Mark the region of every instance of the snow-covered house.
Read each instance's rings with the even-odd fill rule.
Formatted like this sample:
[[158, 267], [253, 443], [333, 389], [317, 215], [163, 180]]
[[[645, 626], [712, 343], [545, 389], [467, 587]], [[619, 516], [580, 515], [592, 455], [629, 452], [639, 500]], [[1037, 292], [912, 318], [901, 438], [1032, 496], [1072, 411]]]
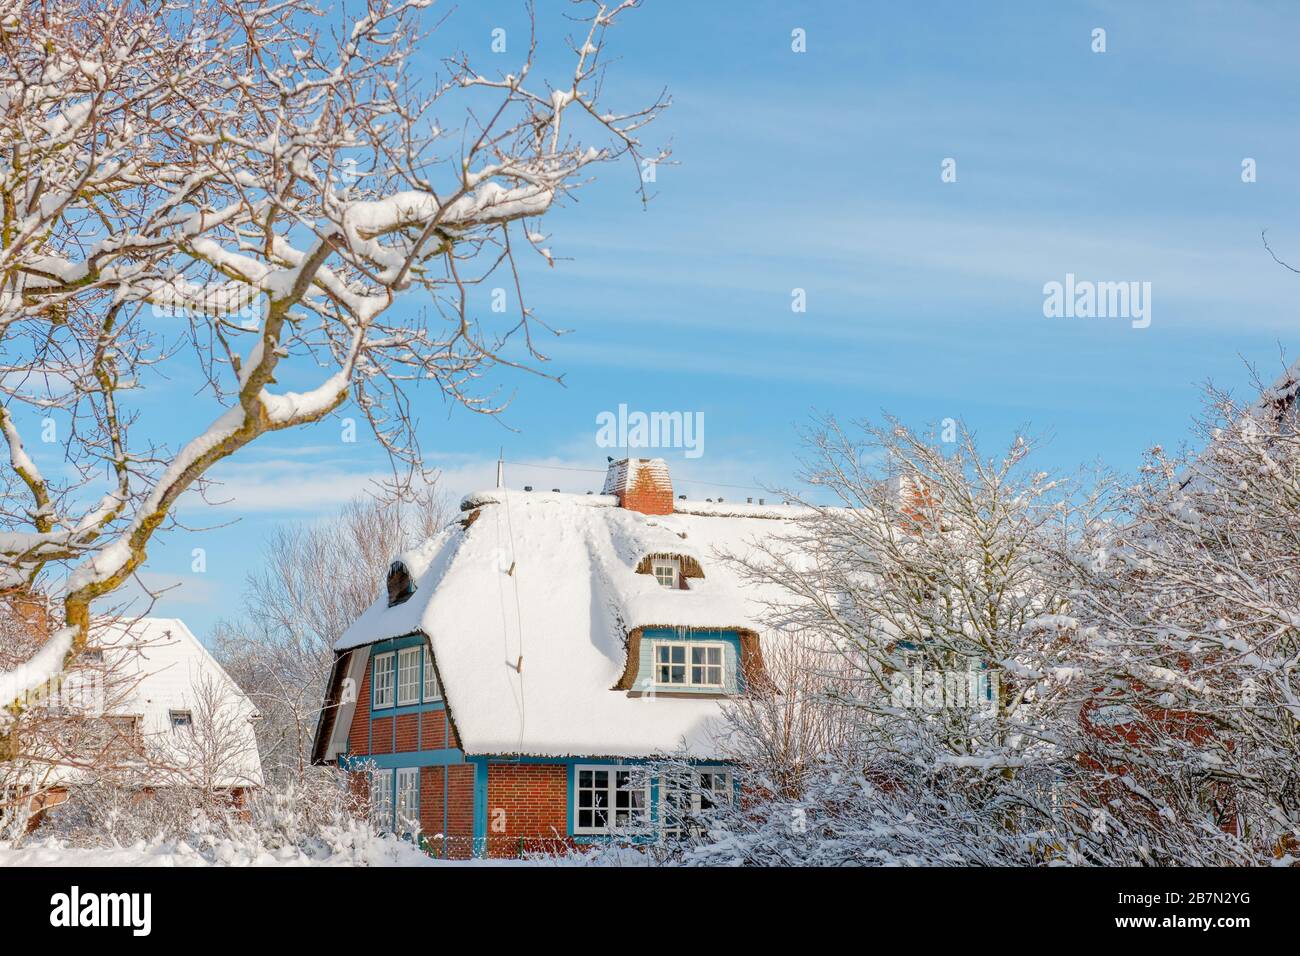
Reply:
[[601, 495], [495, 489], [465, 497], [461, 520], [392, 564], [384, 592], [341, 637], [315, 744], [315, 760], [351, 769], [370, 788], [371, 806], [387, 826], [421, 832], [437, 851], [450, 855], [503, 855], [606, 838], [614, 832], [655, 831], [670, 824], [668, 783], [636, 768], [667, 756], [692, 762], [697, 774], [690, 800], [733, 799], [737, 785], [723, 757], [721, 703], [763, 681], [762, 594], [723, 559], [782, 532], [795, 507], [674, 499], [668, 468], [659, 458], [612, 462]]
[[[142, 618], [92, 624], [90, 641], [49, 706], [51, 718], [67, 721], [67, 735], [50, 735], [50, 741], [67, 741], [67, 750], [33, 762], [25, 773], [13, 775], [18, 788], [34, 795], [33, 809], [55, 807], [86, 782], [110, 780], [141, 791], [158, 791], [171, 787], [199, 787], [225, 795], [237, 805], [249, 789], [262, 785], [262, 770], [252, 722], [259, 718], [255, 707], [181, 619]], [[49, 742], [37, 741], [48, 750]]]

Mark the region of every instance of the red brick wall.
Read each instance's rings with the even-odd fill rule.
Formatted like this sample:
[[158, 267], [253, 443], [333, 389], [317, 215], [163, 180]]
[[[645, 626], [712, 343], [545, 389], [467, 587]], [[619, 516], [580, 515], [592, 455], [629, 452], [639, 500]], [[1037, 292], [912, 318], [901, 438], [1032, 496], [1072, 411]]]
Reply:
[[370, 753], [377, 754], [387, 754], [393, 752], [393, 727], [394, 717], [388, 717], [376, 718], [372, 720], [371, 735], [372, 739]]
[[447, 767], [422, 767], [420, 773], [420, 810], [419, 815], [421, 830], [428, 842], [430, 851], [437, 856], [446, 856], [444, 845], [444, 789], [446, 785]]
[[357, 701], [349, 732], [348, 749], [352, 754], [364, 754], [369, 752], [369, 724], [371, 697], [371, 665], [368, 660], [361, 685], [357, 690]]
[[449, 857], [457, 858], [470, 858], [473, 854], [473, 798], [475, 767], [469, 764], [456, 764], [446, 768], [448, 787], [446, 836], [448, 840]]
[[521, 764], [491, 764], [488, 769], [487, 831], [489, 856], [516, 856], [523, 852], [553, 852], [567, 846], [567, 768], [563, 765]]
[[455, 745], [447, 743], [445, 711], [426, 711], [421, 713], [423, 749], [438, 749]]
[[[420, 749], [420, 719], [419, 714], [411, 713], [396, 716], [396, 750], [400, 752], [412, 752]], [[440, 740], [436, 746], [441, 746]]]

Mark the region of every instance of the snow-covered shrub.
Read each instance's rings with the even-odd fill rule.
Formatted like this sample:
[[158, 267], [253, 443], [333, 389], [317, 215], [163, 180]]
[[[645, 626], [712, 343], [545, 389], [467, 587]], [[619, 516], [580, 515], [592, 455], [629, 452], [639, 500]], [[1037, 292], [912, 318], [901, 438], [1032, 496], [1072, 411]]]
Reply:
[[190, 857], [190, 863], [232, 865], [322, 863], [349, 865], [415, 864], [428, 859], [414, 844], [377, 829], [358, 810], [341, 771], [318, 768], [283, 786], [259, 789], [242, 802], [227, 801], [220, 812], [212, 812], [210, 799], [193, 788], [178, 787], [146, 791], [102, 783], [72, 790], [66, 802], [44, 815], [41, 825], [30, 835], [10, 834], [10, 848], [44, 848], [50, 851], [130, 849], [149, 863], [155, 857]]
[[1300, 862], [1300, 437], [1295, 401], [1300, 382], [1294, 367], [1248, 407], [1211, 388], [1200, 426], [1205, 448], [1192, 456], [1153, 448], [1137, 481], [1116, 490], [1117, 522], [1097, 525], [1082, 546], [1076, 607], [1097, 692], [1083, 711], [1082, 757], [1092, 770], [1098, 830], [1113, 854], [1128, 862], [1202, 864]]
[[[769, 607], [765, 651], [790, 640], [805, 649], [794, 659], [776, 657], [769, 683], [727, 707], [734, 731], [728, 745], [745, 778], [763, 794], [728, 827], [731, 838], [746, 834], [740, 856], [817, 858], [816, 842], [826, 840], [829, 859], [893, 862], [990, 862], [1061, 857], [1077, 841], [1084, 816], [1073, 809], [1075, 700], [1083, 687], [1068, 634], [1053, 626], [1070, 608], [1068, 581], [1057, 572], [1055, 552], [1068, 538], [1073, 511], [1061, 481], [1028, 467], [1033, 443], [1018, 437], [1001, 456], [987, 457], [959, 426], [946, 441], [918, 434], [894, 421], [848, 429], [831, 419], [810, 436], [809, 485], [833, 498], [833, 505], [792, 494], [809, 509], [794, 535], [736, 559], [749, 577], [782, 587], [785, 597]], [[930, 854], [919, 845], [928, 837], [938, 842]], [[791, 820], [808, 829], [791, 834]]]

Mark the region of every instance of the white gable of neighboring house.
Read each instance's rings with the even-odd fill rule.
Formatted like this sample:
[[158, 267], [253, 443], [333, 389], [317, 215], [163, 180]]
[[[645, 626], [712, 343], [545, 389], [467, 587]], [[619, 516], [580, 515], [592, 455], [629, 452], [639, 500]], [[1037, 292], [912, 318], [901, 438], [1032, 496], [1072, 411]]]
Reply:
[[253, 722], [259, 717], [255, 707], [182, 620], [169, 618], [144, 618], [133, 621], [92, 626], [89, 646], [102, 649], [108, 686], [105, 716], [125, 720], [135, 719], [147, 752], [155, 758], [144, 772], [144, 783], [159, 786], [192, 785], [226, 789], [259, 786], [263, 781]]

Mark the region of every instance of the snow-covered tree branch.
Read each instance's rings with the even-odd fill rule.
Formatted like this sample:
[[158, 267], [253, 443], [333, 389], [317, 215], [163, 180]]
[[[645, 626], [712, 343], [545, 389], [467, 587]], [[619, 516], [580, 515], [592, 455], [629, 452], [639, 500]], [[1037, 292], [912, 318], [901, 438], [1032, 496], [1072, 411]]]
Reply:
[[[503, 405], [481, 378], [499, 363], [546, 375], [534, 328], [543, 328], [523, 299], [516, 259], [523, 251], [551, 260], [539, 221], [603, 162], [661, 160], [666, 153], [644, 152], [638, 135], [668, 101], [624, 111], [606, 105], [601, 95], [606, 35], [636, 3], [579, 3], [571, 69], [554, 85], [533, 75], [535, 41], [510, 74], [486, 76], [465, 55], [447, 56], [437, 76], [414, 76], [411, 57], [422, 38], [418, 17], [429, 0], [370, 0], [338, 29], [325, 28], [310, 0], [219, 0], [190, 9], [151, 0], [116, 0], [90, 5], [64, 0], [3, 0], [0, 7], [0, 425], [8, 452], [6, 480], [22, 497], [6, 497], [0, 519], [0, 589], [22, 592], [44, 577], [63, 602], [63, 624], [32, 662], [8, 672], [0, 686], [5, 705], [53, 674], [85, 644], [93, 602], [115, 591], [145, 562], [151, 542], [186, 492], [202, 491], [209, 469], [269, 433], [315, 422], [350, 401], [364, 414], [401, 475], [422, 463], [405, 393], [418, 382], [431, 382], [452, 401], [490, 415]], [[140, 422], [138, 391], [188, 354], [203, 374], [207, 426], [174, 446]], [[44, 475], [30, 453], [25, 414], [65, 416], [67, 469]], [[499, 271], [517, 292], [518, 312], [501, 328], [480, 324], [470, 297], [474, 287]]]

